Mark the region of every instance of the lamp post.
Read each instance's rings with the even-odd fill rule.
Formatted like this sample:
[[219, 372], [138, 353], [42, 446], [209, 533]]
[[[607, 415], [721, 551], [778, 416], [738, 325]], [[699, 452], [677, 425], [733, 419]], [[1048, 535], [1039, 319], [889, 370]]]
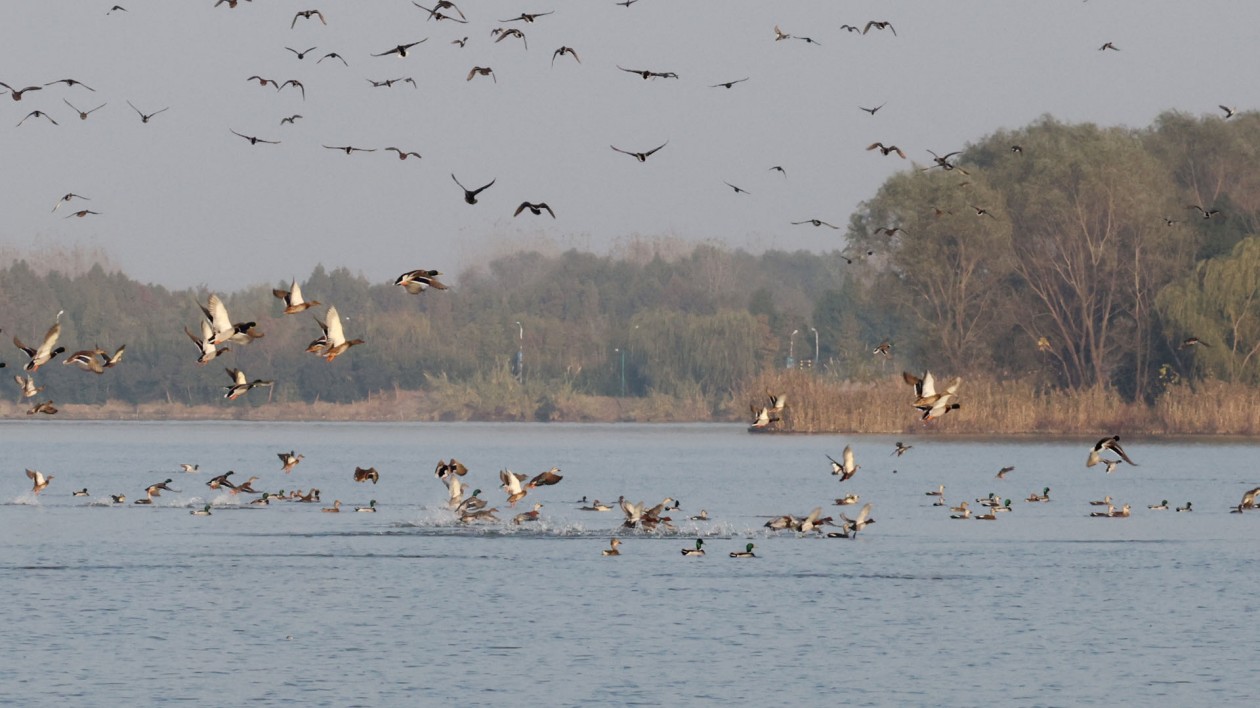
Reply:
[[620, 394], [623, 399], [626, 395], [625, 380], [625, 351], [616, 347], [614, 351], [620, 353]]
[[519, 382], [523, 384], [524, 379], [523, 358], [523, 326], [521, 322], [517, 321], [515, 323], [518, 327], [518, 350], [516, 359], [517, 361], [517, 372]]
[[811, 330], [814, 336], [814, 354], [815, 354], [812, 365], [813, 367], [817, 367], [819, 355], [819, 337], [817, 329], [811, 326], [809, 329]]
[[785, 363], [785, 369], [791, 369], [795, 368], [794, 349], [794, 338], [799, 333], [798, 329], [791, 332], [789, 339], [789, 354]]

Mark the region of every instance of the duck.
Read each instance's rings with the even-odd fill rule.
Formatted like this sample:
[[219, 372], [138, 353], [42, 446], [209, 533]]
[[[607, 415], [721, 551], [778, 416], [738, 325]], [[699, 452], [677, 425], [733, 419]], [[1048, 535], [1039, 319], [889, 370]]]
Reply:
[[689, 520], [696, 521], [705, 521], [710, 520], [706, 510], [702, 509], [699, 514], [689, 517]]
[[464, 201], [471, 206], [477, 204], [477, 196], [482, 192], [495, 184], [497, 178], [493, 179], [488, 183], [474, 190], [470, 190], [460, 183], [453, 173], [450, 175], [455, 182], [464, 192]]
[[1108, 495], [1101, 500], [1097, 500], [1089, 501], [1090, 505], [1099, 506], [1111, 506], [1112, 498]]
[[1240, 503], [1240, 506], [1245, 509], [1249, 509], [1254, 508], [1256, 504], [1257, 496], [1260, 495], [1260, 487], [1258, 487], [1245, 492]]
[[488, 508], [463, 513], [460, 518], [461, 523], [469, 523], [478, 521], [497, 522], [500, 521], [496, 515], [498, 508]]
[[353, 476], [354, 482], [364, 482], [371, 481], [374, 485], [378, 483], [380, 477], [379, 473], [374, 467], [364, 468], [356, 466]]
[[530, 511], [521, 513], [514, 516], [512, 522], [515, 525], [519, 525], [522, 523], [539, 520], [540, 510], [544, 505], [541, 503], [535, 503], [534, 508]]
[[32, 493], [37, 494], [46, 489], [55, 475], [45, 475], [41, 472], [36, 470], [26, 469], [26, 476], [33, 481]]
[[437, 280], [437, 276], [443, 274], [437, 270], [418, 269], [409, 271], [401, 275], [395, 280], [394, 285], [402, 287], [410, 294], [418, 294], [431, 287], [438, 290], [445, 290], [449, 287]]
[[218, 294], [212, 293], [208, 296], [206, 305], [200, 307], [205, 319], [213, 333], [210, 339], [215, 346], [229, 342], [244, 345], [264, 335], [256, 330], [257, 323], [252, 321], [232, 322], [224, 304]]
[[524, 200], [513, 213], [514, 217], [519, 216], [523, 211], [527, 210], [536, 216], [545, 211], [554, 219], [555, 215], [551, 207], [546, 202], [532, 203]]
[[156, 497], [161, 495], [161, 491], [165, 490], [166, 491], [177, 492], [168, 486], [172, 479], [169, 478], [162, 482], [151, 484], [146, 487], [146, 494], [151, 497]]
[[202, 509], [195, 509], [190, 511], [191, 515], [203, 516], [207, 516], [211, 515], [211, 505], [206, 503]]
[[969, 502], [963, 501], [959, 505], [950, 508], [950, 512], [963, 513], [969, 513]]
[[834, 501], [834, 505], [852, 505], [857, 504], [860, 498], [858, 494], [850, 493], [844, 497], [835, 499]]
[[72, 492], [72, 496], [77, 497], [86, 497], [90, 495], [86, 487], [84, 489], [78, 490]]
[[103, 374], [105, 369], [101, 363], [97, 359], [98, 355], [103, 357], [107, 356], [106, 352], [98, 347], [90, 350], [80, 350], [70, 355], [62, 362], [63, 366], [75, 365], [85, 371], [89, 371], [98, 374]]
[[184, 463], [180, 465], [181, 470], [186, 473], [196, 473], [199, 469], [199, 464], [194, 464]]
[[304, 455], [298, 454], [292, 451], [277, 453], [277, 456], [282, 463], [282, 472], [286, 473], [290, 473], [293, 468], [304, 458]]
[[971, 518], [971, 510], [963, 508], [960, 513], [952, 514], [950, 518], [953, 519], [967, 519]]
[[617, 538], [615, 537], [610, 539], [610, 547], [601, 551], [601, 556], [619, 556], [620, 554], [618, 548], [622, 542]]
[[1011, 504], [1012, 500], [1008, 498], [1009, 499], [1005, 499], [1003, 505], [991, 507], [991, 511], [996, 512], [1008, 512], [1012, 511]]
[[52, 400], [48, 400], [39, 403], [26, 411], [27, 415], [43, 414], [50, 415], [55, 415], [58, 411]]
[[1040, 495], [1035, 492], [1031, 493], [1026, 499], [1027, 502], [1040, 502], [1049, 501], [1049, 493], [1050, 489], [1049, 487], [1045, 487]]
[[59, 354], [65, 352], [65, 347], [55, 347], [61, 332], [61, 327], [59, 321], [60, 316], [64, 314], [64, 310], [58, 312], [56, 322], [48, 329], [39, 347], [26, 347], [16, 335], [13, 339], [15, 346], [21, 350], [29, 357], [29, 361], [23, 366], [24, 370], [32, 373], [38, 370], [40, 366], [46, 364]]
[[703, 539], [698, 538], [696, 540], [694, 548], [685, 548], [681, 549], [681, 554], [684, 556], [691, 556], [696, 557], [705, 555], [705, 552], [702, 547], [703, 545]]
[[[269, 492], [263, 492], [260, 497], [250, 501], [250, 505], [263, 506], [268, 506], [271, 500], [271, 496]], [[281, 490], [279, 494], [279, 498], [283, 498], [283, 490]]]
[[366, 343], [361, 339], [347, 340], [344, 335], [341, 319], [335, 307], [330, 304], [322, 321], [317, 320], [323, 331], [325, 342], [322, 349], [318, 352], [327, 362], [331, 362], [354, 346]]
[[934, 496], [938, 497], [943, 498], [944, 494], [944, 488], [943, 484], [938, 486], [937, 490], [931, 491], [924, 493], [925, 495], [930, 496]]
[[624, 150], [611, 145], [610, 146], [614, 151], [631, 156], [641, 163], [646, 162], [647, 158], [660, 150], [668, 144], [669, 140], [657, 147], [645, 152], [637, 152]]
[[254, 388], [259, 387], [272, 387], [275, 381], [258, 379], [250, 381], [242, 370], [231, 368], [225, 368], [225, 370], [234, 383], [228, 386], [224, 386], [225, 392], [223, 397], [228, 400], [235, 400]]
[[996, 507], [990, 508], [989, 512], [985, 514], [980, 514], [973, 517], [976, 520], [988, 520], [992, 521], [997, 519], [996, 511]]
[[516, 37], [522, 39], [522, 41], [526, 50], [528, 49], [526, 36], [520, 29], [511, 29], [497, 28], [491, 32], [492, 36], [498, 34], [497, 39], [494, 41], [497, 43], [508, 37]]
[[1131, 460], [1120, 446], [1120, 438], [1118, 434], [1113, 436], [1100, 439], [1092, 448], [1087, 458], [1086, 467], [1092, 467], [1104, 461], [1100, 453], [1105, 450], [1110, 450], [1116, 453], [1125, 462], [1131, 465], [1137, 466], [1137, 464]]
[[832, 474], [841, 476], [840, 482], [845, 482], [852, 478], [855, 474], [860, 465], [855, 464], [853, 452], [851, 446], [846, 445], [842, 453], [842, 458], [843, 462], [839, 462], [827, 455], [832, 464]]
[[862, 508], [855, 519], [851, 519], [845, 515], [841, 513], [842, 526], [842, 530], [833, 534], [829, 532], [828, 537], [843, 537], [852, 539], [856, 538], [857, 534], [867, 526], [875, 523], [874, 519], [869, 517], [872, 509], [872, 503], [868, 502]]
[[332, 507], [326, 507], [321, 509], [321, 512], [328, 513], [339, 513], [341, 504], [340, 500], [335, 500]]
[[581, 61], [577, 53], [573, 48], [566, 46], [562, 46], [553, 52], [551, 64], [554, 68], [554, 63], [557, 57], [561, 57], [567, 54], [572, 56], [580, 65]]
[[376, 500], [372, 498], [369, 502], [368, 506], [355, 506], [355, 512], [362, 513], [374, 513], [377, 511], [376, 506]]
[[204, 365], [218, 356], [232, 350], [228, 346], [220, 347], [214, 343], [214, 330], [208, 321], [201, 320], [201, 337], [194, 334], [185, 325], [184, 330], [186, 334], [196, 345], [199, 352], [199, 356], [196, 362], [199, 365]]
[[236, 487], [234, 483], [230, 482], [228, 478], [235, 473], [231, 469], [228, 472], [212, 478], [205, 483], [211, 489], [218, 489], [222, 487], [229, 489], [235, 489]]
[[822, 522], [820, 516], [822, 511], [821, 507], [816, 507], [805, 517], [798, 520], [792, 526], [793, 530], [799, 533], [806, 533], [816, 530], [821, 530]]
[[299, 283], [294, 278], [288, 291], [277, 289], [271, 290], [274, 296], [284, 302], [285, 305], [284, 314], [297, 314], [322, 303], [316, 300], [306, 301], [303, 297]]
[[1129, 504], [1125, 504], [1120, 510], [1114, 512], [1110, 515], [1116, 518], [1128, 518], [1131, 514], [1131, 507]]
[[116, 495], [110, 495], [113, 504], [125, 504], [127, 499], [126, 494], [120, 494]]
[[895, 447], [893, 451], [890, 455], [895, 455], [898, 457], [902, 456], [904, 453], [913, 448], [913, 445], [906, 445], [900, 441], [895, 442]]
[[563, 479], [563, 475], [556, 474], [561, 471], [557, 466], [552, 468], [537, 475], [529, 481], [527, 486], [532, 489], [541, 486], [548, 486], [557, 484]]
[[1115, 513], [1115, 509], [1113, 505], [1108, 505], [1107, 511], [1103, 512], [1091, 512], [1090, 516], [1095, 518], [1108, 517], [1112, 517]]
[[1187, 501], [1184, 506], [1180, 506], [1176, 508], [1176, 512], [1188, 512], [1192, 511], [1192, 503], [1189, 501]]
[[603, 503], [597, 499], [586, 506], [579, 507], [579, 510], [588, 511], [594, 511], [601, 512], [610, 511], [612, 507]]
[[521, 482], [524, 480], [525, 476], [514, 473], [507, 469], [500, 471], [501, 487], [507, 492], [508, 496], [507, 502], [509, 507], [513, 506], [528, 493], [528, 489], [521, 486]]
[[755, 547], [754, 543], [751, 542], [746, 544], [744, 551], [733, 551], [728, 555], [732, 558], [754, 558], [756, 557], [753, 551]]
[[[133, 502], [133, 504], [138, 505], [152, 505], [153, 503], [152, 494], [148, 494], [145, 499], [138, 499]], [[125, 500], [125, 496], [121, 498]], [[121, 501], [116, 503], [122, 503]]]
[[32, 398], [38, 395], [45, 388], [42, 386], [36, 387], [32, 376], [28, 375], [24, 377], [19, 375], [15, 375], [14, 380], [21, 389], [21, 398]]
[[408, 54], [410, 49], [415, 46], [428, 40], [428, 38], [412, 43], [396, 45], [394, 48], [378, 54], [371, 54], [375, 57], [380, 57], [392, 55], [396, 55], [400, 58], [405, 58]]
[[486, 500], [479, 497], [482, 489], [474, 489], [471, 496], [458, 504], [455, 511], [462, 513], [476, 511], [484, 508], [487, 504]]
[[486, 67], [474, 66], [468, 73], [466, 81], [471, 81], [476, 76], [490, 76], [495, 83], [497, 83], [497, 79], [492, 68], [490, 67]]
[[260, 493], [252, 488], [252, 483], [260, 478], [256, 476], [252, 476], [244, 482], [236, 486], [231, 492], [235, 494], [242, 492], [253, 494]]
[[304, 495], [299, 494], [296, 498], [297, 501], [307, 503], [320, 502], [320, 490], [316, 488], [312, 488]]
[[1168, 500], [1164, 499], [1158, 504], [1148, 505], [1148, 509], [1153, 510], [1168, 510]]
[[996, 477], [998, 479], [1005, 479], [1007, 474], [1015, 469], [1015, 466], [1004, 466], [997, 472]]

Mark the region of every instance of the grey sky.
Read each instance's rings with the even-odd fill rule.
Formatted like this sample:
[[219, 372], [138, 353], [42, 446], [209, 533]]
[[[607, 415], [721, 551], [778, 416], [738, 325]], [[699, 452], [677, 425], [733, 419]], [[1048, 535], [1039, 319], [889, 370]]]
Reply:
[[[469, 25], [430, 21], [409, 1], [265, 0], [215, 8], [212, 0], [118, 0], [129, 12], [104, 14], [115, 0], [0, 3], [0, 80], [17, 88], [73, 77], [97, 89], [51, 85], [16, 102], [0, 95], [0, 151], [4, 167], [0, 246], [36, 250], [49, 245], [99, 246], [132, 277], [178, 287], [202, 283], [222, 289], [305, 276], [316, 263], [350, 268], [380, 282], [420, 266], [456, 273], [506, 246], [544, 241], [602, 252], [634, 235], [721, 241], [733, 247], [829, 250], [843, 245], [840, 232], [788, 223], [817, 217], [843, 227], [854, 207], [909, 162], [863, 150], [874, 140], [896, 143], [919, 163], [1001, 128], [1019, 128], [1046, 112], [1066, 121], [1146, 126], [1164, 109], [1218, 115], [1217, 104], [1256, 107], [1260, 6], [1252, 3], [1109, 0], [1038, 2], [778, 2], [643, 0], [626, 9], [609, 0], [462, 1]], [[526, 32], [529, 50], [513, 37], [495, 44], [489, 32], [507, 17], [552, 10], [532, 24], [508, 23]], [[100, 216], [66, 219], [51, 206], [65, 192], [83, 193]], [[253, 75], [305, 83], [306, 97], [245, 81]], [[875, 19], [892, 21], [898, 33], [851, 34], [839, 28]], [[523, 200], [548, 202], [559, 218], [511, 215]], [[475, 206], [466, 205], [450, 173], [472, 188], [497, 178]], [[642, 80], [617, 66], [676, 72], [681, 78]], [[668, 140], [670, 144], [643, 164], [608, 147], [646, 151]], [[428, 37], [405, 59], [369, 56]], [[290, 30], [295, 11], [322, 9], [329, 24], [302, 19]], [[419, 84], [375, 89], [366, 81], [409, 77]], [[473, 65], [493, 67], [498, 79], [464, 80]], [[821, 42], [774, 41], [773, 26]], [[320, 144], [378, 148], [351, 156], [323, 149]], [[61, 126], [34, 119], [13, 127], [35, 108], [50, 114]], [[576, 49], [582, 63], [551, 57], [562, 44]], [[386, 146], [418, 151], [424, 159], [400, 161]], [[283, 143], [251, 146], [228, 129]], [[62, 99], [82, 109], [109, 104], [82, 122]], [[143, 125], [126, 100], [146, 112], [171, 108]], [[300, 62], [283, 47], [317, 49]], [[333, 50], [350, 63], [314, 61]], [[727, 89], [708, 86], [747, 76], [750, 80]], [[888, 103], [875, 117], [857, 108]], [[295, 112], [305, 117], [284, 127], [278, 121]], [[736, 195], [723, 180], [752, 192]], [[1108, 40], [1122, 51], [1097, 51]]]

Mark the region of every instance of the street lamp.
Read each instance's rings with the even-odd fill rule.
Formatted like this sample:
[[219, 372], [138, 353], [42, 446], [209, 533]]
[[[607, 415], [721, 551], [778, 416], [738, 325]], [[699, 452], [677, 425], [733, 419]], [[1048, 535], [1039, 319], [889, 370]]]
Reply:
[[518, 327], [518, 350], [516, 358], [518, 379], [523, 385], [524, 376], [523, 363], [523, 326], [521, 322], [517, 321], [515, 323]]
[[819, 353], [819, 337], [817, 329], [811, 326], [809, 329], [813, 332], [814, 338], [815, 349], [813, 362], [813, 366], [817, 367], [818, 363]]
[[625, 374], [625, 351], [618, 348], [613, 351], [620, 353], [620, 394], [623, 399], [626, 395]]

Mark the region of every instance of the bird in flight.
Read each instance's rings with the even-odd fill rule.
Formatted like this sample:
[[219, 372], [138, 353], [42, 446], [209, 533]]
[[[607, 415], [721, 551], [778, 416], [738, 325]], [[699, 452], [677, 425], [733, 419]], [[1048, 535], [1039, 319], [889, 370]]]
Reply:
[[72, 213], [63, 218], [68, 219], [74, 217], [82, 218], [88, 215], [100, 215], [100, 212], [96, 212], [91, 210], [84, 209]]
[[9, 90], [12, 100], [17, 101], [22, 100], [24, 93], [31, 91], [37, 91], [42, 90], [42, 86], [30, 86], [20, 89], [15, 89], [7, 84], [0, 81], [0, 85]]
[[1098, 48], [1098, 51], [1112, 50], [1113, 51], [1120, 51], [1112, 42], [1108, 41]]
[[400, 160], [405, 160], [412, 155], [418, 159], [422, 159], [422, 156], [418, 152], [410, 151], [403, 151], [402, 149], [395, 147], [386, 147], [385, 151], [393, 151], [397, 153]]
[[448, 16], [442, 15], [438, 11], [444, 9], [450, 9], [458, 13], [461, 20], [466, 21], [466, 17], [458, 7], [454, 3], [447, 0], [438, 0], [433, 9], [426, 8], [413, 1], [412, 4], [421, 9], [430, 13], [429, 19], [454, 19]]
[[554, 10], [549, 12], [529, 14], [530, 13], [522, 13], [517, 17], [506, 20], [500, 20], [500, 22], [522, 21], [528, 23], [532, 23], [539, 17], [554, 14]]
[[679, 77], [675, 72], [657, 72], [649, 70], [640, 70], [628, 69], [617, 65], [617, 68], [625, 72], [632, 73], [640, 76], [645, 80], [653, 78], [673, 78], [678, 79]]
[[251, 145], [255, 145], [260, 143], [267, 144], [280, 144], [280, 141], [271, 141], [255, 137], [242, 134], [232, 129], [228, 129], [234, 134], [250, 142]]
[[497, 43], [510, 36], [522, 39], [525, 49], [527, 50], [528, 46], [526, 37], [522, 31], [514, 28], [510, 29], [497, 28], [491, 32], [492, 36], [498, 35], [495, 41]]
[[1123, 461], [1131, 465], [1138, 466], [1125, 453], [1120, 446], [1119, 440], [1119, 436], [1116, 435], [1099, 440], [1093, 447], [1086, 461], [1086, 466], [1090, 467], [1094, 466], [1100, 462], [1106, 462], [1099, 454], [1105, 450], [1110, 450], [1118, 454]]
[[781, 165], [776, 165], [769, 168], [769, 170], [774, 171], [779, 171], [784, 177], [786, 180], [786, 171]]
[[290, 79], [279, 85], [277, 90], [281, 90], [284, 88], [292, 85], [300, 89], [303, 101], [305, 98], [305, 89], [303, 84], [299, 81], [295, 79]]
[[63, 98], [63, 102], [70, 107], [76, 112], [78, 113], [81, 120], [86, 120], [90, 114], [106, 106], [108, 104], [102, 104], [90, 110], [84, 111], [74, 106], [67, 100]]
[[313, 46], [304, 51], [300, 51], [293, 49], [289, 47], [285, 47], [285, 49], [295, 54], [298, 60], [303, 60], [307, 54], [317, 49], [318, 48]]
[[551, 62], [552, 66], [554, 66], [555, 59], [566, 54], [570, 55], [579, 63], [581, 63], [579, 56], [573, 48], [566, 46], [562, 46], [553, 52], [553, 56]]
[[464, 199], [467, 204], [473, 205], [477, 203], [477, 197], [480, 193], [493, 185], [497, 178], [475, 190], [469, 190], [461, 184], [452, 172], [451, 177], [460, 188], [464, 190]]
[[885, 145], [881, 142], [874, 142], [865, 150], [869, 151], [878, 149], [885, 157], [892, 153], [896, 153], [900, 158], [905, 159], [906, 157], [905, 152], [895, 145]]
[[73, 193], [67, 193], [58, 200], [51, 211], [54, 213], [64, 204], [69, 202], [73, 199], [91, 200], [89, 198]]
[[60, 124], [43, 111], [35, 110], [27, 114], [17, 125], [18, 126], [22, 125], [26, 120], [32, 117], [42, 117], [53, 123], [55, 126]]
[[497, 79], [491, 67], [484, 67], [474, 66], [469, 72], [465, 81], [471, 81], [476, 75], [489, 76], [497, 83]]
[[875, 21], [873, 20], [868, 22], [862, 32], [863, 36], [873, 28], [877, 30], [890, 30], [896, 36], [896, 30], [890, 21]]
[[280, 124], [283, 125], [287, 123], [290, 124], [294, 124], [295, 120], [302, 118], [303, 116], [299, 114], [295, 114], [281, 119]]
[[1201, 213], [1203, 219], [1211, 219], [1212, 217], [1220, 214], [1219, 209], [1205, 209], [1199, 205], [1193, 204], [1186, 207], [1188, 209], [1195, 209]]
[[434, 270], [421, 270], [409, 271], [401, 275], [395, 280], [394, 285], [402, 287], [410, 294], [418, 294], [431, 287], [440, 290], [445, 290], [449, 287], [439, 281], [436, 276], [442, 275], [440, 271]]
[[169, 107], [165, 107], [159, 110], [149, 114], [146, 114], [135, 106], [128, 99], [127, 103], [131, 107], [138, 113], [141, 119], [142, 123], [147, 123], [155, 116], [170, 109]]
[[63, 83], [71, 87], [78, 85], [90, 91], [95, 92], [95, 89], [73, 78], [67, 78], [43, 84], [46, 87], [61, 83]]
[[873, 115], [883, 107], [887, 103], [885, 102], [873, 108], [868, 108], [859, 106], [859, 109]]
[[1224, 119], [1228, 120], [1233, 117], [1237, 114], [1237, 110], [1235, 107], [1231, 107], [1223, 105], [1218, 106], [1224, 113]]
[[709, 86], [714, 88], [721, 87], [729, 89], [733, 87], [733, 85], [749, 80], [749, 76], [741, 79], [731, 81], [723, 82]]
[[669, 141], [667, 140], [664, 144], [646, 152], [635, 152], [623, 150], [614, 146], [609, 146], [614, 150], [618, 152], [632, 156], [640, 162], [646, 162], [647, 158], [667, 145]]
[[317, 10], [308, 10], [296, 12], [291, 24], [291, 30], [295, 27], [297, 19], [310, 19], [317, 16], [323, 25], [327, 25], [326, 20], [321, 11], [316, 9]]
[[377, 149], [366, 149], [349, 146], [331, 146], [323, 145], [324, 148], [329, 149], [343, 151], [345, 154], [350, 155], [354, 152], [362, 151], [365, 152], [373, 152]]
[[334, 58], [342, 61], [344, 65], [348, 67], [348, 64], [342, 56], [335, 52], [330, 52], [321, 57], [316, 63], [321, 63], [325, 59]]
[[540, 215], [544, 209], [554, 219], [555, 217], [554, 211], [544, 202], [535, 204], [527, 201], [521, 203], [514, 212], [513, 217], [519, 216], [523, 211], [528, 210], [534, 215]]
[[732, 188], [737, 195], [741, 193], [749, 195], [752, 194], [746, 190], [742, 188], [725, 181], [724, 182], [727, 186]]
[[426, 41], [428, 38], [415, 42], [407, 44], [400, 44], [389, 50], [378, 54], [372, 54], [372, 56], [377, 57], [387, 56], [396, 54], [400, 58], [404, 58], [408, 55], [408, 51], [413, 47]]
[[824, 221], [817, 219], [807, 219], [807, 220], [795, 222], [791, 222], [792, 225], [801, 225], [808, 224], [817, 227], [826, 226], [832, 229], [839, 229], [839, 227]]

